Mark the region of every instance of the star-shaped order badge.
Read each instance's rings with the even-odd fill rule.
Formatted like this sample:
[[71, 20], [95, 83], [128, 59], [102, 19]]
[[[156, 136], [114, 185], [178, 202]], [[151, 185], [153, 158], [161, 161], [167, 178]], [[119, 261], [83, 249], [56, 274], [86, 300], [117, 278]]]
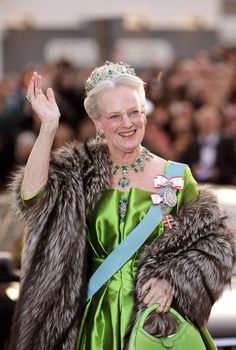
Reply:
[[160, 205], [163, 213], [163, 223], [168, 229], [172, 229], [174, 220], [171, 214], [167, 215], [166, 213], [168, 209], [175, 206], [177, 202], [177, 199], [176, 190], [182, 190], [184, 187], [184, 181], [183, 177], [179, 176], [176, 176], [169, 179], [165, 176], [163, 175], [159, 175], [155, 177], [154, 178], [154, 187], [158, 189], [162, 189], [161, 194], [159, 193], [155, 193], [151, 195], [152, 200], [154, 205]]

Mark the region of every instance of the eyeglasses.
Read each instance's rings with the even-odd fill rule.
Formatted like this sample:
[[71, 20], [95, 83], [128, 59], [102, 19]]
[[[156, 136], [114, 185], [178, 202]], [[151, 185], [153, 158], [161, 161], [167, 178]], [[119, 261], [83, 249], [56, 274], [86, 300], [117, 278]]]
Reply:
[[114, 124], [120, 124], [122, 120], [123, 116], [123, 115], [127, 115], [130, 121], [134, 121], [138, 119], [144, 114], [144, 110], [139, 108], [135, 108], [127, 112], [121, 113], [115, 113], [108, 116], [107, 117], [103, 116], [102, 117], [106, 119], [110, 122]]

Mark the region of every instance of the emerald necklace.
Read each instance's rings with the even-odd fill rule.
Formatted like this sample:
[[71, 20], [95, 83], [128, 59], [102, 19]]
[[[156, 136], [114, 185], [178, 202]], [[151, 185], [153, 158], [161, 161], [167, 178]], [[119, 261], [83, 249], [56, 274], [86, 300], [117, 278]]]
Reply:
[[119, 166], [119, 165], [112, 161], [113, 167], [113, 175], [114, 175], [120, 170], [121, 170], [121, 174], [118, 180], [118, 185], [122, 187], [122, 188], [127, 187], [130, 183], [129, 175], [129, 171], [132, 169], [136, 172], [140, 171], [144, 171], [145, 164], [144, 166], [145, 161], [150, 161], [150, 160], [153, 156], [150, 151], [145, 148], [143, 148], [141, 153], [140, 155], [134, 162], [129, 165], [123, 165]]

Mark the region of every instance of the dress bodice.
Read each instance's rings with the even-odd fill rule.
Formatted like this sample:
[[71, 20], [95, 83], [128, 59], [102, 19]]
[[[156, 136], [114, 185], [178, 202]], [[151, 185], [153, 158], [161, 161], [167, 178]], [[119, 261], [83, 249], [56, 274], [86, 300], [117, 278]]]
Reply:
[[[152, 205], [151, 192], [137, 188], [132, 188], [128, 191], [121, 191], [117, 189], [110, 189], [104, 190], [100, 199], [88, 216], [87, 223], [87, 236], [89, 243], [89, 252], [95, 262], [92, 266], [93, 272], [105, 258], [116, 248], [139, 223], [144, 217], [147, 212]], [[189, 168], [185, 168], [184, 177], [185, 189], [177, 192], [178, 201], [176, 207], [172, 208], [176, 212], [178, 212], [182, 205], [190, 201], [196, 197], [197, 193], [197, 188], [195, 180], [193, 179]], [[147, 244], [157, 237], [161, 235], [164, 230], [164, 226], [161, 221], [144, 244]], [[121, 219], [119, 212], [120, 201], [125, 199], [127, 203], [126, 211], [124, 220]], [[141, 247], [134, 257], [136, 259], [142, 250]]]

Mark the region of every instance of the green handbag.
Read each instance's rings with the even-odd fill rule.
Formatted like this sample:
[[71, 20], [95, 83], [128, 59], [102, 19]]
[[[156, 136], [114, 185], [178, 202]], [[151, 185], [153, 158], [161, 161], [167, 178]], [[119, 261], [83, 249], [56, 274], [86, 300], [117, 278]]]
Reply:
[[151, 335], [145, 331], [143, 327], [145, 320], [150, 313], [159, 307], [158, 303], [146, 308], [137, 321], [134, 326], [132, 330], [129, 343], [128, 350], [164, 350], [168, 349], [181, 350], [206, 350], [206, 347], [203, 341], [200, 333], [196, 327], [191, 323], [185, 319], [175, 310], [172, 307], [169, 312], [170, 312], [178, 319], [179, 323], [179, 327], [177, 333], [166, 337], [161, 338], [157, 338]]

